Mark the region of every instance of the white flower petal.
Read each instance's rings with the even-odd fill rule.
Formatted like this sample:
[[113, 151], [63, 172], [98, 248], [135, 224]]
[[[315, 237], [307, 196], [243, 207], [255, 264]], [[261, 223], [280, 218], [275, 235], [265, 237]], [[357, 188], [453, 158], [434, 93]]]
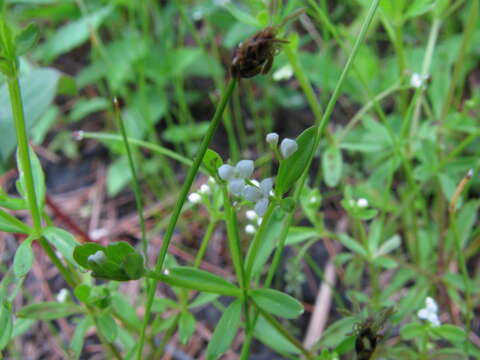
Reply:
[[434, 299], [430, 297], [427, 297], [425, 301], [426, 305], [426, 309], [430, 311], [431, 312], [436, 314], [438, 311], [438, 306]]
[[262, 198], [261, 200], [256, 203], [254, 209], [258, 216], [263, 217], [267, 209], [269, 201], [268, 202], [268, 198]]
[[200, 187], [199, 192], [202, 194], [210, 194], [211, 190], [210, 192], [210, 187], [206, 184], [202, 184]]
[[254, 162], [251, 160], [242, 160], [237, 163], [237, 164], [235, 168], [238, 175], [238, 177], [240, 177], [244, 179], [249, 178], [252, 174], [254, 170]]
[[245, 232], [248, 234], [254, 234], [256, 231], [255, 227], [251, 224], [249, 224], [245, 226]]
[[267, 178], [263, 180], [262, 180], [260, 184], [260, 189], [264, 196], [268, 196], [273, 187], [273, 179], [271, 178]]
[[248, 185], [244, 187], [242, 194], [243, 197], [248, 200], [253, 202], [257, 202], [259, 200], [263, 197], [261, 190], [254, 186], [253, 186]]
[[298, 145], [296, 141], [288, 138], [284, 138], [286, 139], [283, 139], [280, 145], [280, 151], [282, 155], [285, 159], [289, 157], [298, 150]]
[[361, 208], [365, 208], [368, 207], [369, 204], [367, 199], [363, 198], [361, 198], [357, 200], [357, 206]]
[[290, 64], [288, 64], [275, 71], [272, 76], [273, 80], [277, 81], [281, 81], [290, 79], [293, 75], [293, 69]]
[[232, 179], [228, 184], [228, 188], [231, 193], [236, 196], [240, 196], [242, 193], [245, 186], [245, 181], [242, 179]]
[[220, 178], [226, 181], [232, 180], [234, 178], [235, 174], [235, 169], [233, 166], [226, 164], [224, 164], [218, 168], [218, 173]]
[[250, 210], [246, 211], [246, 218], [250, 220], [254, 220], [258, 218], [257, 214], [253, 210]]
[[417, 315], [420, 319], [425, 320], [427, 320], [429, 316], [429, 313], [427, 309], [420, 309], [417, 313]]

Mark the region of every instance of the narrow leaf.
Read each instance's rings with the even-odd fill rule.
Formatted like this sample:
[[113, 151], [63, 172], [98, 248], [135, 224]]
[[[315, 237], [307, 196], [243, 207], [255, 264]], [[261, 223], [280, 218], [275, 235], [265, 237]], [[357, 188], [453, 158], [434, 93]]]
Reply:
[[289, 295], [273, 289], [254, 289], [249, 291], [249, 294], [258, 306], [265, 311], [284, 318], [296, 318], [303, 313], [304, 309], [302, 304], [297, 300]]
[[322, 163], [323, 177], [325, 182], [329, 187], [333, 187], [337, 186], [341, 178], [342, 172], [343, 163], [342, 156], [340, 149], [337, 147], [330, 146], [323, 154], [322, 159]]
[[20, 233], [27, 234], [31, 232], [30, 227], [12, 215], [0, 209], [0, 231], [8, 232], [13, 233]]
[[215, 330], [209, 343], [207, 349], [206, 360], [217, 360], [230, 346], [237, 332], [240, 322], [242, 305], [240, 300], [238, 298], [228, 306], [217, 324]]
[[296, 140], [298, 145], [297, 151], [288, 158], [281, 162], [276, 180], [275, 192], [278, 196], [282, 195], [288, 191], [300, 177], [308, 164], [308, 161], [313, 150], [316, 129], [313, 127], [306, 129]]
[[109, 342], [113, 342], [116, 338], [118, 330], [117, 326], [113, 318], [112, 317], [109, 313], [102, 313], [98, 318], [98, 322], [99, 330], [103, 335]]
[[180, 316], [179, 321], [179, 337], [181, 344], [185, 345], [193, 334], [195, 330], [196, 321], [194, 316], [189, 312], [187, 311], [183, 311]]
[[31, 240], [25, 239], [20, 245], [17, 249], [15, 254], [13, 267], [15, 275], [19, 278], [25, 276], [30, 270], [32, 266], [34, 257], [31, 245]]
[[17, 312], [17, 316], [21, 318], [27, 318], [41, 320], [49, 320], [56, 319], [68, 316], [74, 314], [82, 312], [82, 308], [78, 305], [67, 303], [49, 302], [45, 302], [36, 304], [28, 305], [24, 307]]
[[73, 235], [65, 230], [57, 227], [50, 226], [43, 229], [43, 234], [48, 241], [72, 264], [76, 264], [75, 263], [73, 255], [75, 248], [79, 243]]
[[13, 321], [11, 312], [7, 304], [0, 304], [0, 330], [1, 328], [0, 335], [0, 351], [4, 349], [8, 344], [10, 340], [12, 334], [13, 326]]
[[19, 57], [23, 55], [29, 51], [37, 43], [39, 36], [39, 29], [38, 25], [34, 24], [30, 24], [30, 25], [21, 31], [17, 36], [15, 40], [16, 46], [16, 55]]

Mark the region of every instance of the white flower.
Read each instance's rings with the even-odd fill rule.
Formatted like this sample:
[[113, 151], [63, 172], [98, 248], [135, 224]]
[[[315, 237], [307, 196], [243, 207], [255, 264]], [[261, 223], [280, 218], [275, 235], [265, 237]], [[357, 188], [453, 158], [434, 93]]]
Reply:
[[209, 194], [211, 193], [210, 188], [207, 184], [203, 184], [200, 186], [199, 193], [202, 194]]
[[262, 198], [262, 199], [258, 201], [255, 205], [254, 209], [258, 216], [263, 217], [267, 209], [269, 201], [268, 202], [268, 198]]
[[417, 315], [420, 319], [425, 320], [431, 323], [431, 325], [435, 327], [440, 325], [440, 321], [438, 315], [438, 306], [434, 299], [430, 297], [427, 297], [425, 301], [426, 306], [418, 311]]
[[246, 210], [246, 215], [247, 219], [252, 220], [252, 221], [257, 219], [258, 217], [254, 210], [248, 210], [247, 212]]
[[248, 234], [254, 234], [256, 230], [254, 226], [251, 224], [249, 224], [245, 226], [245, 232]]
[[167, 268], [166, 267], [163, 271], [163, 274], [168, 276], [170, 273], [169, 269]]
[[242, 193], [245, 186], [245, 182], [244, 179], [232, 179], [228, 184], [228, 188], [231, 193], [236, 196], [240, 196]]
[[273, 132], [266, 135], [266, 142], [273, 146], [276, 146], [278, 144], [279, 136], [277, 133]]
[[290, 64], [287, 64], [274, 72], [272, 76], [275, 81], [279, 81], [286, 80], [290, 79], [293, 75], [293, 69]]
[[368, 207], [369, 204], [367, 199], [363, 198], [359, 198], [361, 199], [358, 199], [356, 205], [360, 208], [364, 208]]
[[87, 260], [88, 262], [92, 262], [98, 265], [100, 265], [104, 263], [107, 259], [103, 251], [101, 250], [99, 250], [93, 254], [89, 256], [88, 256]]
[[280, 151], [284, 159], [286, 159], [289, 157], [298, 150], [298, 145], [296, 141], [288, 138], [284, 138], [286, 139], [283, 139], [280, 145]]
[[247, 185], [243, 190], [242, 194], [244, 198], [252, 202], [256, 202], [262, 198], [263, 196], [262, 191], [258, 187]]
[[66, 301], [68, 294], [69, 294], [67, 289], [63, 288], [62, 288], [56, 296], [56, 298], [57, 302], [64, 303]]
[[410, 81], [410, 85], [414, 88], [419, 88], [424, 85], [426, 80], [428, 79], [428, 75], [423, 75], [423, 76], [417, 73], [413, 73], [411, 76]]
[[194, 192], [188, 195], [188, 201], [192, 203], [192, 204], [196, 204], [200, 202], [201, 198], [200, 194]]

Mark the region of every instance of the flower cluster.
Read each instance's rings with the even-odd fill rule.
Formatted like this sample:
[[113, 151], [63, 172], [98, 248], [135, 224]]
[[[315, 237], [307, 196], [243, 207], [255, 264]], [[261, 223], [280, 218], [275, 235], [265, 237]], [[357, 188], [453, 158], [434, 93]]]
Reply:
[[[280, 153], [283, 159], [287, 159], [289, 157], [298, 150], [298, 145], [296, 141], [292, 139], [286, 138], [284, 139], [283, 139], [280, 145]], [[277, 146], [279, 138], [279, 135], [276, 133], [270, 133], [266, 135], [266, 142], [270, 144], [271, 148], [276, 152], [277, 150]]]
[[417, 313], [418, 317], [423, 320], [425, 320], [432, 324], [433, 327], [438, 326], [440, 325], [440, 321], [438, 315], [438, 306], [434, 299], [430, 297], [427, 297], [425, 301], [425, 308], [420, 309]]
[[208, 182], [209, 183], [203, 184], [202, 184], [197, 192], [193, 192], [189, 194], [188, 199], [189, 202], [193, 204], [197, 204], [201, 202], [203, 196], [207, 196], [211, 194], [212, 192], [212, 187], [214, 187], [215, 183], [215, 181], [213, 177], [209, 177]]
[[246, 211], [246, 218], [252, 223], [248, 223], [245, 227], [245, 232], [248, 234], [255, 234], [258, 225], [259, 227], [262, 221], [262, 217], [259, 217], [257, 213], [253, 210], [250, 210]]
[[242, 160], [237, 163], [235, 167], [227, 164], [225, 164], [219, 167], [218, 172], [220, 178], [228, 183], [228, 188], [230, 193], [236, 196], [242, 197], [247, 200], [255, 203], [255, 211], [259, 216], [263, 216], [268, 206], [269, 200], [269, 196], [273, 187], [273, 180], [269, 178], [263, 180], [259, 183], [254, 180], [249, 180], [254, 171], [254, 164], [252, 160]]

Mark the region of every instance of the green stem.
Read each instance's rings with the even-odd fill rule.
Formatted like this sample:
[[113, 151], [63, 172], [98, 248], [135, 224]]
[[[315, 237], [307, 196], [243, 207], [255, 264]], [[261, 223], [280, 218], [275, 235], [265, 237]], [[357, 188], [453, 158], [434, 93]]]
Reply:
[[145, 223], [143, 211], [143, 198], [141, 193], [136, 171], [135, 166], [126, 133], [126, 131], [119, 109], [116, 97], [114, 100], [115, 114], [118, 124], [120, 128], [123, 141], [127, 155], [128, 160], [130, 169], [132, 176], [132, 185], [135, 197], [137, 211], [139, 216], [141, 232], [141, 237], [142, 247], [145, 259], [147, 259], [148, 255], [147, 251], [148, 245], [146, 236]]
[[[232, 78], [229, 83], [225, 92], [218, 106], [205, 136], [203, 140], [193, 163], [189, 170], [185, 181], [182, 187], [181, 192], [171, 216], [164, 236], [163, 241], [155, 267], [155, 271], [160, 273], [162, 269], [171, 239], [173, 234], [182, 209], [194, 180], [198, 172], [204, 156], [222, 117], [222, 115], [236, 85], [236, 80]], [[150, 315], [158, 280], [154, 280], [152, 286], [148, 289], [147, 300], [141, 333], [139, 341], [139, 346], [137, 356], [137, 360], [141, 360], [142, 356], [143, 347], [145, 340], [145, 335], [146, 329]]]
[[29, 152], [29, 148], [25, 123], [23, 107], [18, 77], [17, 75], [8, 78], [8, 87], [13, 118], [14, 121], [18, 146], [19, 159], [21, 163], [20, 166], [24, 173], [26, 189], [27, 200], [32, 218], [34, 229], [38, 237], [40, 233], [42, 225], [40, 211], [38, 207], [33, 178]]
[[206, 251], [209, 242], [217, 225], [217, 220], [215, 219], [211, 221], [210, 221], [208, 225], [202, 240], [201, 245], [197, 253], [196, 257], [194, 261], [194, 267], [197, 268], [199, 267]]

